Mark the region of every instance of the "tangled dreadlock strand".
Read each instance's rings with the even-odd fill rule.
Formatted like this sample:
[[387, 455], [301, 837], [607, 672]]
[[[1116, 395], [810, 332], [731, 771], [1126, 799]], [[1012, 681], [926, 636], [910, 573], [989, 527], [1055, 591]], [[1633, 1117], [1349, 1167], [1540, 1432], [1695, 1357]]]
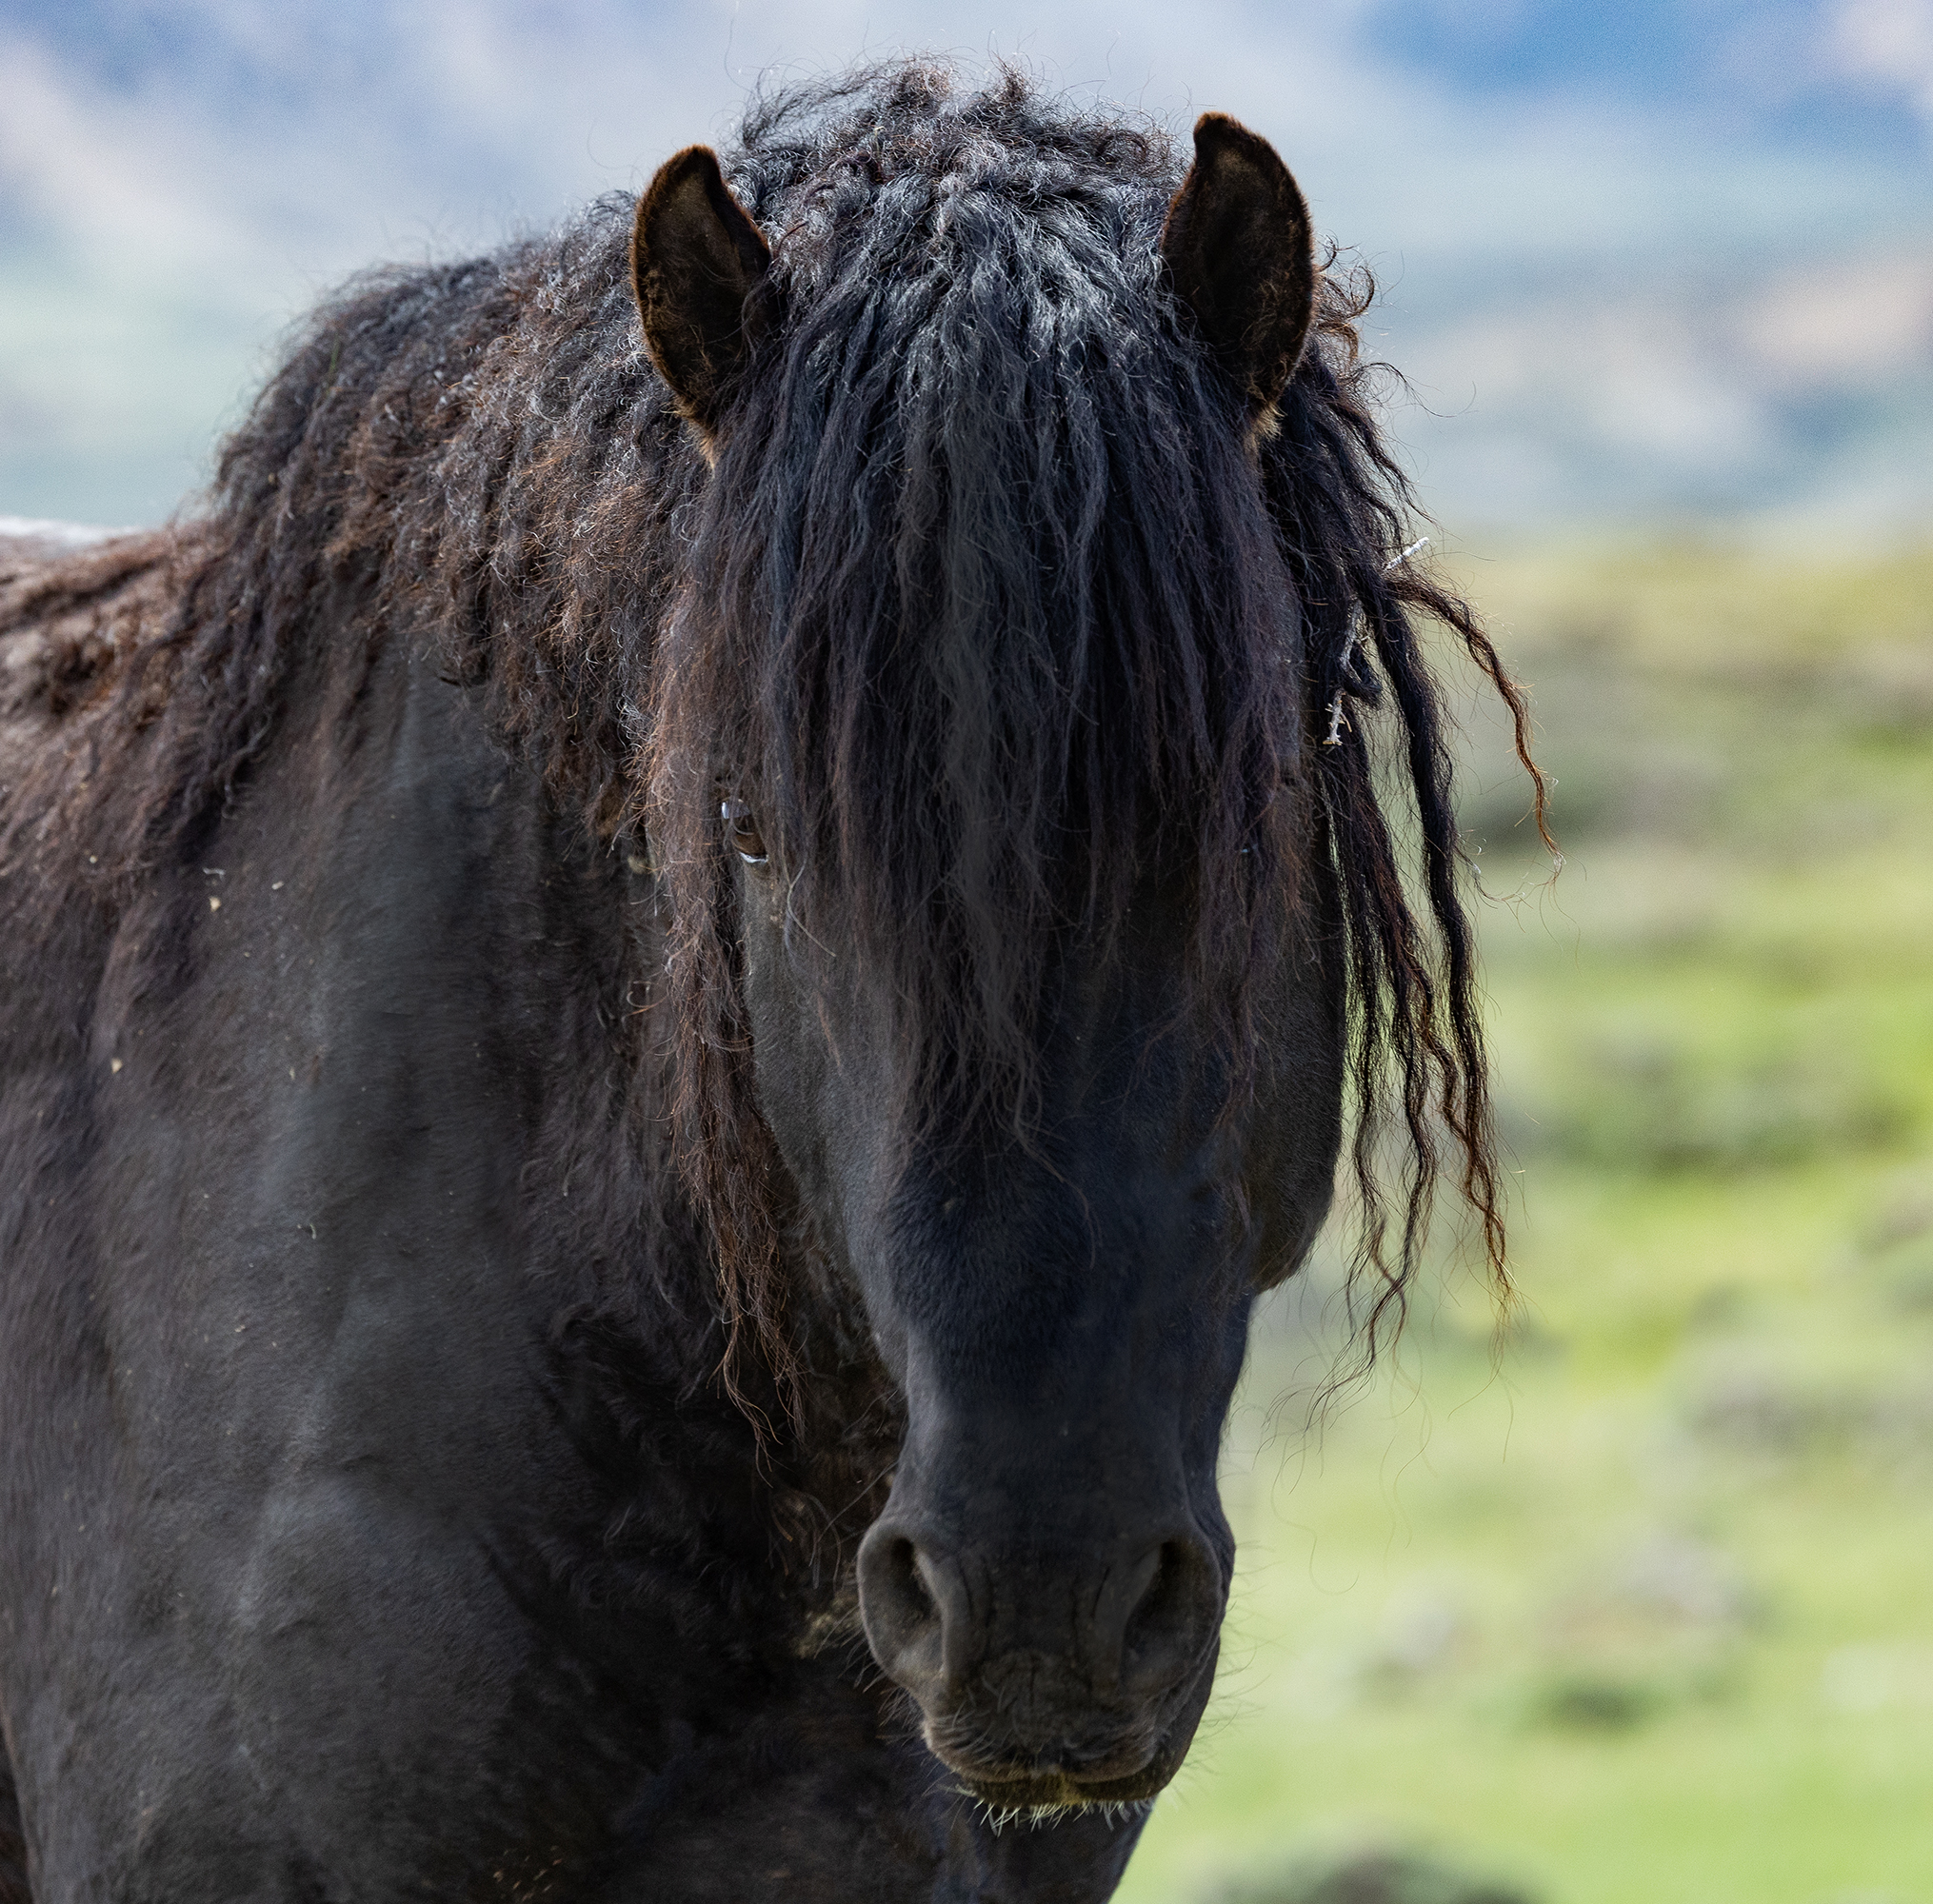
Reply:
[[[1368, 271], [1338, 272], [1330, 252], [1313, 346], [1291, 387], [1278, 449], [1265, 469], [1273, 506], [1313, 623], [1309, 721], [1325, 832], [1342, 902], [1352, 1018], [1349, 1051], [1354, 1124], [1349, 1161], [1362, 1217], [1355, 1268], [1375, 1280], [1365, 1332], [1369, 1352], [1392, 1319], [1398, 1326], [1428, 1228], [1441, 1164], [1439, 1129], [1446, 1129], [1461, 1155], [1460, 1190], [1482, 1225], [1485, 1259], [1500, 1292], [1508, 1293], [1500, 1186], [1477, 983], [1474, 935], [1462, 895], [1463, 864], [1452, 795], [1452, 759], [1437, 685], [1409, 615], [1417, 609], [1450, 628], [1509, 709], [1517, 756], [1532, 782], [1539, 836], [1555, 852], [1546, 819], [1546, 784], [1530, 753], [1529, 708], [1469, 605], [1402, 556], [1415, 504], [1405, 477], [1382, 441], [1370, 394], [1377, 367], [1362, 361], [1356, 327], [1375, 294]], [[1384, 707], [1384, 684], [1416, 821], [1424, 913], [1412, 909], [1395, 840], [1378, 796], [1367, 720], [1341, 717], [1343, 706]], [[1407, 1148], [1399, 1240], [1392, 1253], [1380, 1156], [1397, 1101]]]

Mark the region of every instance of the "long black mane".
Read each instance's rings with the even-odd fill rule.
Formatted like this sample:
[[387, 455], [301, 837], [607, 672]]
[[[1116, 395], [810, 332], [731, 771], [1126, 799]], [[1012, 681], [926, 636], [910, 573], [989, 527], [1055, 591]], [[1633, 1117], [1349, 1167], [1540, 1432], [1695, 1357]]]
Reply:
[[[979, 90], [919, 62], [783, 93], [754, 107], [724, 169], [775, 250], [752, 322], [759, 344], [710, 474], [641, 351], [627, 270], [631, 202], [606, 200], [560, 233], [472, 263], [365, 277], [324, 307], [222, 455], [208, 518], [183, 533], [190, 573], [172, 614], [100, 645], [91, 698], [7, 814], [0, 861], [62, 836], [134, 881], [156, 863], [187, 861], [276, 730], [330, 599], [353, 598], [355, 640], [430, 642], [599, 838], [656, 862], [669, 930], [668, 983], [650, 980], [674, 1057], [678, 1140], [714, 1233], [726, 1319], [783, 1363], [789, 1343], [780, 1204], [751, 1092], [720, 797], [747, 798], [792, 883], [788, 902], [801, 954], [837, 934], [891, 978], [911, 1100], [940, 1104], [963, 1075], [980, 1081], [963, 1115], [1026, 1127], [1045, 945], [1120, 933], [1135, 871], [1158, 854], [1193, 867], [1193, 985], [1242, 1075], [1269, 1055], [1248, 985], [1295, 933], [1311, 864], [1334, 877], [1346, 942], [1362, 1262], [1376, 1279], [1371, 1329], [1396, 1308], [1425, 1232], [1445, 1143], [1502, 1279], [1500, 1198], [1443, 716], [1412, 613], [1446, 625], [1507, 701], [1524, 758], [1525, 710], [1470, 609], [1416, 565], [1387, 565], [1412, 536], [1410, 495], [1380, 435], [1355, 330], [1372, 288], [1332, 267], [1322, 284], [1317, 327], [1270, 433], [1245, 443], [1237, 403], [1164, 284], [1157, 238], [1184, 157], [1159, 128], [1070, 107], [1008, 70]], [[1415, 823], [1385, 813], [1369, 744], [1381, 726]], [[1406, 1142], [1392, 1199], [1378, 1178], [1392, 1118]]]

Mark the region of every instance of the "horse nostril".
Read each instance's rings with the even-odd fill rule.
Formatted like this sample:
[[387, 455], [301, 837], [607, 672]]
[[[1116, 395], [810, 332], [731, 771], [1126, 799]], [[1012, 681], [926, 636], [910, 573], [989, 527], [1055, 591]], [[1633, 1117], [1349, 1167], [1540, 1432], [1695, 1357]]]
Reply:
[[874, 1657], [887, 1675], [919, 1695], [934, 1690], [946, 1676], [947, 1599], [951, 1579], [944, 1563], [924, 1553], [907, 1535], [876, 1525], [861, 1543], [858, 1565], [862, 1622]]
[[1126, 1616], [1120, 1643], [1120, 1683], [1125, 1692], [1145, 1696], [1159, 1694], [1182, 1678], [1196, 1662], [1220, 1623], [1220, 1571], [1202, 1541], [1185, 1537], [1169, 1539], [1144, 1557], [1131, 1575], [1129, 1584], [1140, 1587]]

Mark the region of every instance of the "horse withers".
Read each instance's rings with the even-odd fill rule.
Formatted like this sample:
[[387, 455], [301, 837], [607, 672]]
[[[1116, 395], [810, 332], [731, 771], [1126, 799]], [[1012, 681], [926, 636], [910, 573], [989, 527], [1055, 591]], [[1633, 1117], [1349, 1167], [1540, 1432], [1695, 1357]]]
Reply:
[[[1325, 1215], [1345, 1126], [1378, 1319], [1400, 1307], [1445, 1142], [1501, 1267], [1483, 1061], [1441, 724], [1408, 609], [1446, 622], [1523, 715], [1469, 610], [1392, 555], [1406, 524], [1354, 349], [1363, 295], [1316, 259], [1301, 193], [1264, 140], [1210, 114], [1186, 168], [1158, 129], [912, 62], [761, 104], [728, 152], [681, 152], [642, 197], [479, 262], [369, 276], [327, 304], [226, 448], [207, 512], [158, 533], [0, 556], [0, 844], [7, 1019], [1, 1038], [0, 1898], [1104, 1899], [1210, 1694], [1233, 1552], [1214, 1464], [1256, 1295], [1298, 1268]], [[1394, 739], [1421, 847], [1413, 909], [1369, 764], [1376, 724]], [[1375, 1177], [1391, 1111], [1412, 1151], [1393, 1213]]]

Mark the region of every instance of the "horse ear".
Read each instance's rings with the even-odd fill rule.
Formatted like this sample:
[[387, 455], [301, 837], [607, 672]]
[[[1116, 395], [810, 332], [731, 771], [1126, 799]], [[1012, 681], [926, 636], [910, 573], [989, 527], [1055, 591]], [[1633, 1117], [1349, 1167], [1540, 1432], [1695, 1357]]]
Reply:
[[639, 202], [631, 246], [632, 281], [650, 360], [672, 390], [679, 408], [708, 442], [733, 380], [749, 352], [751, 341], [746, 326], [747, 299], [770, 264], [767, 241], [726, 186], [713, 151], [694, 145], [664, 163]]
[[1272, 428], [1277, 404], [1300, 358], [1313, 311], [1315, 272], [1311, 225], [1306, 204], [1287, 168], [1269, 143], [1223, 113], [1202, 115], [1194, 129], [1195, 159], [1166, 215], [1161, 245], [1177, 296], [1190, 308], [1202, 332], [1247, 398], [1255, 424], [1265, 433]]

